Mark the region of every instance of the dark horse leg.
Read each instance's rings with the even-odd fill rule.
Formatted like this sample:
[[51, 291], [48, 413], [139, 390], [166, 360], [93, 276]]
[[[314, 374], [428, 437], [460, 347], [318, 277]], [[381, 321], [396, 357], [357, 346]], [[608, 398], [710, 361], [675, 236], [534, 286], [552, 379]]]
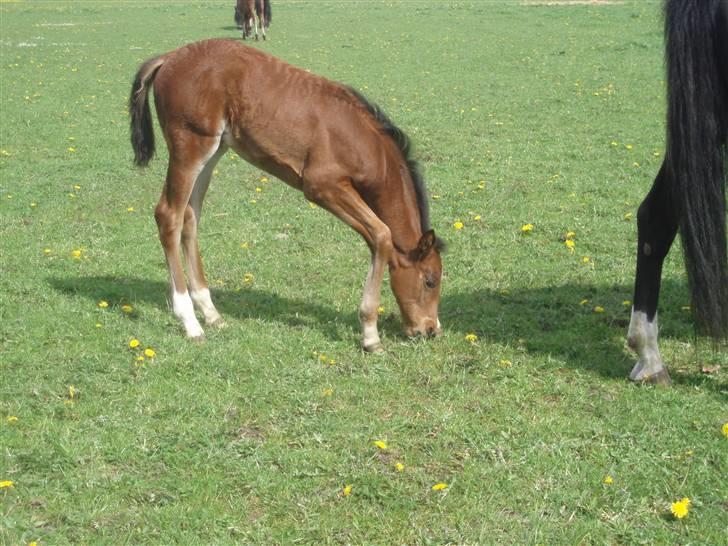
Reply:
[[678, 222], [671, 202], [669, 177], [664, 162], [651, 189], [638, 210], [638, 237], [637, 266], [632, 314], [628, 334], [628, 343], [637, 353], [639, 358], [630, 375], [631, 380], [663, 384], [670, 384], [670, 377], [662, 361], [658, 347], [657, 307], [658, 303], [663, 262], [675, 238], [678, 227]]

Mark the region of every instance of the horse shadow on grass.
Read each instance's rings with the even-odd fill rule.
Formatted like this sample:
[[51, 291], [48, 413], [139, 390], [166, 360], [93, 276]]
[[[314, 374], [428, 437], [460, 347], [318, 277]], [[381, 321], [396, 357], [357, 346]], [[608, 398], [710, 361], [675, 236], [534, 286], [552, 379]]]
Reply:
[[[632, 285], [597, 286], [585, 284], [568, 285], [498, 291], [486, 289], [476, 289], [460, 292], [444, 292], [440, 308], [440, 317], [445, 331], [462, 336], [475, 332], [481, 340], [501, 344], [535, 355], [547, 355], [564, 362], [565, 366], [598, 374], [610, 379], [623, 381], [636, 361], [634, 356], [623, 348], [631, 309], [624, 301], [631, 298]], [[342, 335], [356, 337], [360, 331], [356, 306], [349, 312], [340, 312], [331, 305], [315, 303], [305, 298], [291, 298], [251, 287], [240, 290], [213, 288], [213, 298], [222, 316], [282, 323], [292, 327], [317, 329], [334, 341], [342, 341]], [[83, 296], [94, 302], [104, 299], [113, 302], [146, 302], [164, 310], [168, 309], [167, 282], [127, 277], [93, 276], [87, 277], [48, 279], [50, 286], [61, 293]], [[686, 284], [667, 279], [662, 283], [661, 339], [674, 338], [693, 342], [695, 338], [690, 315], [682, 308], [689, 299]], [[673, 374], [673, 381], [678, 384], [697, 385], [719, 390], [726, 385], [702, 375], [697, 369], [692, 373]], [[388, 337], [402, 337], [399, 319], [392, 314], [379, 322]]]
[[[446, 328], [463, 336], [469, 333], [476, 333], [480, 339], [506, 345], [531, 354], [548, 355], [563, 362], [567, 367], [589, 371], [610, 379], [624, 381], [637, 360], [636, 355], [626, 348], [626, 339], [631, 311], [632, 285], [611, 285], [568, 284], [567, 285], [500, 291], [477, 289], [444, 295], [440, 309], [441, 319]], [[691, 317], [685, 306], [690, 301], [686, 282], [664, 279], [661, 290], [661, 310], [659, 314], [660, 340], [675, 339], [693, 343], [696, 339]], [[695, 370], [671, 371], [673, 383], [705, 387], [719, 392], [726, 387], [725, 382], [703, 375], [697, 366]], [[702, 342], [709, 347], [711, 342]]]

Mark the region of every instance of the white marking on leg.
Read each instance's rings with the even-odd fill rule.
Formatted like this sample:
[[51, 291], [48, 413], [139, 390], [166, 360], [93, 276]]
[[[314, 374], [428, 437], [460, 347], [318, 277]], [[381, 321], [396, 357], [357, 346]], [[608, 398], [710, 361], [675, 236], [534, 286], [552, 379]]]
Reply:
[[194, 310], [193, 303], [188, 292], [180, 293], [173, 289], [172, 296], [173, 311], [175, 315], [182, 323], [185, 329], [187, 336], [193, 338], [201, 338], [204, 332], [195, 315]]
[[377, 325], [377, 311], [380, 301], [380, 293], [378, 293], [382, 286], [376, 288], [375, 276], [376, 258], [373, 256], [367, 276], [362, 300], [359, 311], [359, 315], [363, 333], [363, 345], [366, 350], [375, 351], [381, 349], [381, 342]]
[[658, 337], [657, 314], [652, 321], [648, 320], [646, 313], [639, 311], [635, 312], [633, 307], [628, 332], [628, 344], [637, 352], [639, 359], [630, 374], [630, 378], [634, 381], [642, 381], [663, 371], [665, 367], [660, 355], [658, 344]]
[[210, 292], [208, 288], [202, 288], [204, 289], [192, 290], [190, 291], [190, 295], [195, 307], [201, 311], [205, 319], [205, 323], [208, 325], [212, 325], [223, 319], [212, 302]]

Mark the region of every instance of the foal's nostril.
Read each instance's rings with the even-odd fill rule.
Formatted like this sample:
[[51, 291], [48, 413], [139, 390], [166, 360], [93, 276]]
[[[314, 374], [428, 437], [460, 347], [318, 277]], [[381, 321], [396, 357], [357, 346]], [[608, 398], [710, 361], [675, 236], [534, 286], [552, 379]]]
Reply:
[[436, 332], [434, 328], [432, 327], [428, 327], [427, 330], [427, 336], [430, 337], [430, 338], [435, 336], [436, 334]]

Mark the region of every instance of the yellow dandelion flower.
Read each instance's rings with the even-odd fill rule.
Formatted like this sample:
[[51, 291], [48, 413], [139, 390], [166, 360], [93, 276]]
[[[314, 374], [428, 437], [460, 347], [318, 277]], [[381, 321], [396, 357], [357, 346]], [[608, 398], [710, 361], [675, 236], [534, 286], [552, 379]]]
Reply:
[[397, 472], [403, 472], [404, 468], [405, 468], [404, 464], [400, 462], [398, 462], [395, 464], [395, 468]]
[[328, 360], [328, 364], [333, 366], [334, 365], [336, 364], [336, 360], [332, 358], [329, 358]]
[[724, 423], [721, 430], [723, 435], [728, 438], [728, 422]]
[[611, 141], [610, 145], [613, 147], [617, 147], [618, 146], [618, 142], [616, 141]]
[[377, 313], [380, 315], [384, 314], [385, 312], [385, 307], [380, 305], [377, 309]]
[[520, 229], [522, 233], [529, 233], [534, 229], [534, 225], [532, 223], [529, 223], [522, 225]]
[[29, 543], [28, 546], [38, 546], [36, 541], [33, 541]]
[[433, 200], [437, 200], [441, 199], [441, 196], [438, 194], [433, 194], [432, 197]]
[[502, 359], [499, 361], [499, 365], [503, 367], [510, 367], [512, 366], [512, 362], [510, 360], [506, 359]]
[[14, 482], [10, 480], [2, 480], [4, 481], [0, 481], [0, 489], [9, 488], [14, 486]]
[[144, 351], [144, 355], [148, 358], [153, 358], [156, 356], [156, 352], [151, 348], [146, 348]]
[[565, 242], [566, 247], [571, 251], [573, 252], [574, 251], [575, 243], [572, 239], [567, 239]]
[[474, 333], [469, 333], [465, 335], [465, 340], [469, 342], [474, 343], [478, 340], [478, 336]]
[[255, 188], [256, 193], [261, 193], [263, 191], [262, 188], [258, 187]]
[[566, 239], [572, 239], [575, 237], [576, 233], [573, 231], [568, 231], [565, 236]]
[[71, 256], [75, 259], [80, 259], [82, 255], [82, 250], [80, 249], [76, 249], [71, 252]]
[[343, 488], [342, 493], [342, 495], [345, 497], [349, 496], [351, 494], [352, 490], [352, 486], [351, 485], [347, 485]]
[[624, 220], [629, 221], [631, 220], [633, 215], [631, 214], [633, 213], [629, 212], [624, 214]]
[[121, 309], [124, 313], [129, 314], [133, 312], [133, 308], [132, 306], [128, 304], [125, 304], [121, 306]]
[[474, 222], [475, 221], [481, 221], [481, 215], [477, 214], [473, 217]]
[[323, 388], [322, 394], [324, 397], [328, 397], [332, 396], [333, 392], [333, 389], [329, 388], [325, 388], [324, 390]]
[[256, 204], [257, 202], [257, 200], [255, 199], [251, 199], [249, 202], [252, 204]]
[[78, 191], [79, 190], [81, 189], [81, 186], [77, 184], [75, 184], [74, 186], [73, 184], [73, 189]]
[[440, 482], [440, 483], [435, 484], [430, 488], [434, 491], [440, 491], [445, 489], [449, 486], [445, 483]]
[[464, 225], [460, 220], [458, 220], [453, 223], [453, 227], [455, 230], [459, 230], [463, 229]]
[[127, 207], [127, 212], [131, 213], [135, 211], [134, 207]]
[[322, 353], [318, 355], [319, 360], [325, 363], [327, 359], [327, 356], [324, 354]]
[[387, 448], [387, 443], [381, 440], [375, 440], [377, 441], [373, 441], [373, 445], [382, 450], [388, 449]]
[[609, 485], [613, 483], [613, 479], [612, 476], [608, 475], [603, 479], [603, 483], [607, 485]]
[[49, 248], [44, 248], [43, 250], [44, 254], [51, 254], [52, 252], [53, 251]]
[[587, 305], [585, 304], [589, 303], [589, 301], [588, 299], [582, 299], [579, 303], [579, 305]]
[[104, 326], [100, 323], [96, 323], [95, 326], [97, 328], [101, 328]]
[[254, 275], [253, 274], [248, 272], [249, 273], [245, 273], [243, 278], [243, 282], [247, 284], [252, 283], [254, 279]]
[[68, 146], [67, 151], [71, 153], [75, 153], [76, 151], [77, 150], [73, 147], [69, 147]]
[[265, 183], [267, 183], [269, 181], [268, 177], [264, 176], [263, 175], [260, 179], [260, 182]]
[[134, 359], [138, 362], [142, 362], [146, 359], [145, 358], [143, 355], [139, 355]]
[[484, 189], [485, 187], [485, 182], [486, 181], [482, 180], [478, 183], [478, 188], [480, 189]]
[[625, 147], [627, 150], [631, 150], [633, 149], [633, 145], [631, 144], [626, 144]]
[[134, 338], [130, 340], [128, 346], [133, 349], [139, 347], [140, 343], [140, 342], [138, 339]]
[[97, 303], [98, 307], [104, 309], [104, 308], [108, 308], [109, 305], [107, 301], [103, 300], [102, 300]]
[[37, 207], [37, 203], [33, 202], [31, 202], [30, 205], [31, 208], [33, 208]]
[[240, 244], [240, 248], [244, 249], [248, 249], [249, 248], [249, 244], [248, 242], [244, 242]]
[[631, 300], [623, 300], [622, 304], [627, 307], [631, 306], [632, 304]]
[[598, 314], [606, 312], [605, 311], [605, 309], [601, 306], [596, 306], [593, 308], [593, 312]]
[[588, 256], [584, 256], [582, 259], [582, 262], [585, 264], [587, 264], [591, 262], [591, 260]]
[[6, 419], [7, 423], [10, 424], [14, 423], [18, 421], [18, 417], [14, 415], [8, 415]]
[[682, 519], [688, 515], [689, 509], [691, 502], [689, 498], [685, 497], [679, 501], [677, 501], [671, 504], [670, 510], [674, 517], [678, 519]]

